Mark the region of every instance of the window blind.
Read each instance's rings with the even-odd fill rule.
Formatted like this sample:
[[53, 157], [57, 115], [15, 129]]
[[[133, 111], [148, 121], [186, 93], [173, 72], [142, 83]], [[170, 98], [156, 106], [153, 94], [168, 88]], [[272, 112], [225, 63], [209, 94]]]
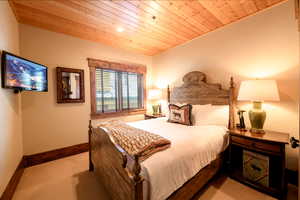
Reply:
[[144, 100], [143, 93], [143, 75], [138, 73], [125, 72], [121, 71], [111, 70], [96, 68], [95, 72], [96, 106], [96, 111], [104, 113], [112, 112], [116, 112], [124, 110], [136, 109], [143, 108], [143, 98]]

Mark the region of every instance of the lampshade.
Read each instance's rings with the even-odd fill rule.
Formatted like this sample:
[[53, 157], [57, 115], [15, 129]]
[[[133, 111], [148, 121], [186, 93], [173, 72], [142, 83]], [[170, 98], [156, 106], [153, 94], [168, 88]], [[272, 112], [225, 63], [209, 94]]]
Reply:
[[151, 100], [158, 100], [162, 99], [162, 91], [159, 89], [150, 89], [148, 95], [148, 99]]
[[243, 100], [250, 101], [279, 101], [279, 95], [277, 85], [275, 80], [249, 80], [245, 81], [242, 81], [239, 91], [238, 98], [238, 100], [245, 101]]

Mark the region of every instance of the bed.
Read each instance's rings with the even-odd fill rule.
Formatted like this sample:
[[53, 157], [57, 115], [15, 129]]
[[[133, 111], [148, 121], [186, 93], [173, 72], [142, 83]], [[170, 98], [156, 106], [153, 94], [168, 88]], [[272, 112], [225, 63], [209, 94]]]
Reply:
[[111, 135], [102, 128], [93, 127], [90, 120], [89, 131], [89, 166], [90, 170], [95, 172], [104, 186], [112, 200], [147, 200], [176, 199], [191, 199], [221, 168], [224, 157], [223, 153], [227, 146], [227, 128], [233, 128], [234, 124], [234, 84], [231, 77], [229, 90], [223, 90], [220, 84], [210, 84], [206, 82], [206, 75], [201, 72], [195, 71], [187, 74], [183, 77], [183, 85], [172, 89], [168, 89], [168, 101], [171, 103], [189, 103], [193, 105], [201, 105], [208, 104], [229, 106], [229, 114], [227, 127], [218, 125], [194, 126], [187, 126], [179, 124], [169, 123], [166, 118], [161, 118], [128, 123], [128, 125], [160, 135], [170, 140], [172, 143], [171, 147], [163, 151], [156, 153], [141, 163], [138, 157], [132, 157], [113, 140]]

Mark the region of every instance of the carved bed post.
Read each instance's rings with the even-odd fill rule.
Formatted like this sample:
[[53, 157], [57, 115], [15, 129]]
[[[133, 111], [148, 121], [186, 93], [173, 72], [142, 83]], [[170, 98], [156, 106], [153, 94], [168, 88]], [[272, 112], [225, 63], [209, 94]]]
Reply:
[[170, 102], [170, 88], [168, 84], [167, 89], [167, 100], [169, 104]]
[[235, 126], [235, 108], [236, 104], [235, 99], [235, 87], [233, 77], [230, 78], [230, 82], [229, 95], [230, 95], [229, 100], [229, 122], [228, 127], [229, 129], [233, 129]]
[[92, 157], [91, 153], [92, 155], [91, 147], [91, 143], [92, 127], [92, 122], [93, 121], [89, 120], [89, 129], [88, 133], [89, 145], [89, 171], [94, 171], [94, 166], [92, 162], [92, 158], [91, 155]]
[[139, 157], [136, 155], [134, 158], [134, 162], [133, 171], [134, 177], [133, 179], [135, 183], [134, 182], [135, 188], [135, 200], [143, 200], [143, 179], [140, 174], [141, 172], [141, 166], [139, 162]]

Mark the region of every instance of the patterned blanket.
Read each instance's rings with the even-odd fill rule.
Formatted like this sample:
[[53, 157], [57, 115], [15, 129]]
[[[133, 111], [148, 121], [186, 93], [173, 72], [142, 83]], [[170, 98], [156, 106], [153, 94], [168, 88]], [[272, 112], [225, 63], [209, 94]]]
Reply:
[[133, 127], [121, 122], [112, 122], [108, 123], [104, 123], [98, 126], [104, 128], [112, 135], [116, 143], [122, 147], [129, 155], [134, 156], [138, 156], [140, 161], [144, 161], [145, 160], [155, 153], [166, 149], [170, 147], [171, 143], [170, 141], [160, 136], [140, 129]]

